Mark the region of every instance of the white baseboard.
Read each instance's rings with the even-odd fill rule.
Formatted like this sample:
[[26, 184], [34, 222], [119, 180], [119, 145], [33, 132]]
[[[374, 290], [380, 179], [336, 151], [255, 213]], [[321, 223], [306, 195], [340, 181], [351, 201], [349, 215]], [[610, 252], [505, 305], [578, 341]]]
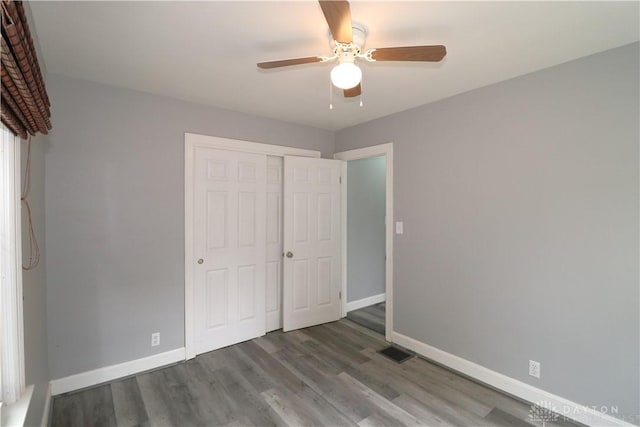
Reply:
[[386, 296], [385, 292], [380, 294], [358, 300], [353, 301], [346, 304], [346, 311], [348, 312], [383, 302], [386, 300]]
[[174, 363], [185, 360], [185, 347], [146, 357], [77, 374], [51, 381], [51, 393], [53, 396], [121, 378]]
[[438, 363], [528, 402], [539, 404], [545, 408], [553, 410], [561, 415], [589, 426], [618, 426], [631, 427], [635, 425], [553, 394], [484, 367], [394, 331], [392, 335], [392, 342], [404, 347]]
[[52, 398], [51, 387], [52, 389], [51, 383], [49, 383], [45, 397], [45, 401], [42, 418], [41, 421], [41, 427], [48, 427], [49, 422], [50, 410], [50, 406]]

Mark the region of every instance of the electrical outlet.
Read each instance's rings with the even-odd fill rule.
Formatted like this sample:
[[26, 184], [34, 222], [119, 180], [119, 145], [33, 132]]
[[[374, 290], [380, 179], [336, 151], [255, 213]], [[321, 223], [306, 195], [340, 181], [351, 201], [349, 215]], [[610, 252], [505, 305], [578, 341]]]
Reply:
[[158, 346], [160, 343], [160, 332], [156, 332], [151, 334], [151, 346]]
[[529, 360], [529, 375], [534, 377], [536, 378], [540, 378], [541, 372], [541, 364], [538, 362], [531, 360]]

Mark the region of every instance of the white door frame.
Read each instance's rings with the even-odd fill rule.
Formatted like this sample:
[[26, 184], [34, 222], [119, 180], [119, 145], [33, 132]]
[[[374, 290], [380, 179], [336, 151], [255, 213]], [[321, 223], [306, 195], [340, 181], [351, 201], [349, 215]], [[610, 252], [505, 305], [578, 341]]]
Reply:
[[267, 144], [189, 133], [185, 133], [185, 316], [184, 320], [185, 328], [185, 351], [187, 360], [196, 357], [194, 311], [194, 276], [195, 258], [193, 252], [193, 232], [194, 228], [193, 219], [193, 194], [195, 178], [195, 163], [194, 155], [196, 147], [201, 147], [262, 154], [276, 156], [283, 156], [287, 155], [319, 158], [322, 154], [318, 151]]
[[385, 339], [390, 342], [393, 329], [393, 220], [393, 145], [392, 142], [335, 153], [333, 158], [345, 161], [343, 166], [342, 219], [343, 232], [342, 236], [343, 254], [342, 288], [343, 298], [343, 316], [346, 316], [347, 292], [347, 271], [348, 267], [347, 260], [347, 188], [346, 181], [348, 177], [346, 171], [347, 165], [346, 161], [382, 156], [386, 156], [386, 197], [385, 220], [385, 243], [386, 247], [385, 280], [386, 307], [385, 322]]

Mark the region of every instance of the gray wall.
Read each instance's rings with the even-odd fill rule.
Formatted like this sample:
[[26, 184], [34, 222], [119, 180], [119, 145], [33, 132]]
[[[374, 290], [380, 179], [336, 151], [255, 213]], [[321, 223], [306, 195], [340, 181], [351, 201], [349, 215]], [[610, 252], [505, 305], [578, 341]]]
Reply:
[[[34, 392], [27, 415], [25, 426], [40, 425], [45, 403], [45, 398], [48, 388], [49, 376], [47, 354], [46, 302], [47, 294], [46, 290], [45, 267], [46, 262], [45, 251], [45, 152], [47, 148], [47, 137], [40, 135], [32, 139], [31, 170], [31, 188], [28, 198], [32, 212], [32, 218], [37, 239], [41, 254], [40, 262], [35, 269], [28, 271], [23, 271], [23, 310], [26, 384], [34, 386]], [[22, 230], [23, 264], [27, 264], [29, 253], [28, 249], [29, 237], [26, 210], [23, 204]], [[24, 140], [21, 144], [22, 178], [24, 176], [25, 167], [27, 156], [27, 144]]]
[[[639, 417], [639, 291], [638, 287], [639, 185], [638, 161], [639, 123], [639, 46], [638, 42], [337, 132], [336, 151], [393, 141], [394, 145], [395, 219], [404, 221], [404, 234], [395, 237], [394, 330], [493, 370], [585, 405], [617, 405], [621, 415]], [[527, 375], [529, 358], [542, 363], [540, 381]]]
[[[46, 80], [52, 104], [53, 129], [46, 158], [46, 204], [49, 367], [52, 379], [184, 347], [184, 131], [319, 150], [328, 158], [334, 151], [334, 136], [332, 132], [290, 124], [95, 83], [50, 74]], [[150, 348], [150, 334], [157, 331], [161, 333], [161, 346]]]
[[355, 160], [347, 162], [347, 301], [350, 302], [380, 294], [385, 292], [385, 226], [386, 158], [381, 156]]

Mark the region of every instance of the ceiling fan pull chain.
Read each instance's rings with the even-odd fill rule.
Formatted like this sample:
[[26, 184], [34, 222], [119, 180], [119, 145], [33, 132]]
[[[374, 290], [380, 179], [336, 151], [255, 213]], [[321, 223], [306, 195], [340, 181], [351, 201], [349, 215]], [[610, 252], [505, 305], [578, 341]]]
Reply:
[[363, 85], [363, 78], [362, 76], [360, 83], [361, 88], [360, 95], [360, 101], [359, 106], [362, 107], [363, 107], [363, 89], [362, 91]]
[[333, 96], [333, 91], [331, 79], [329, 77], [329, 99], [330, 97], [329, 109], [332, 110], [333, 108], [332, 100]]

